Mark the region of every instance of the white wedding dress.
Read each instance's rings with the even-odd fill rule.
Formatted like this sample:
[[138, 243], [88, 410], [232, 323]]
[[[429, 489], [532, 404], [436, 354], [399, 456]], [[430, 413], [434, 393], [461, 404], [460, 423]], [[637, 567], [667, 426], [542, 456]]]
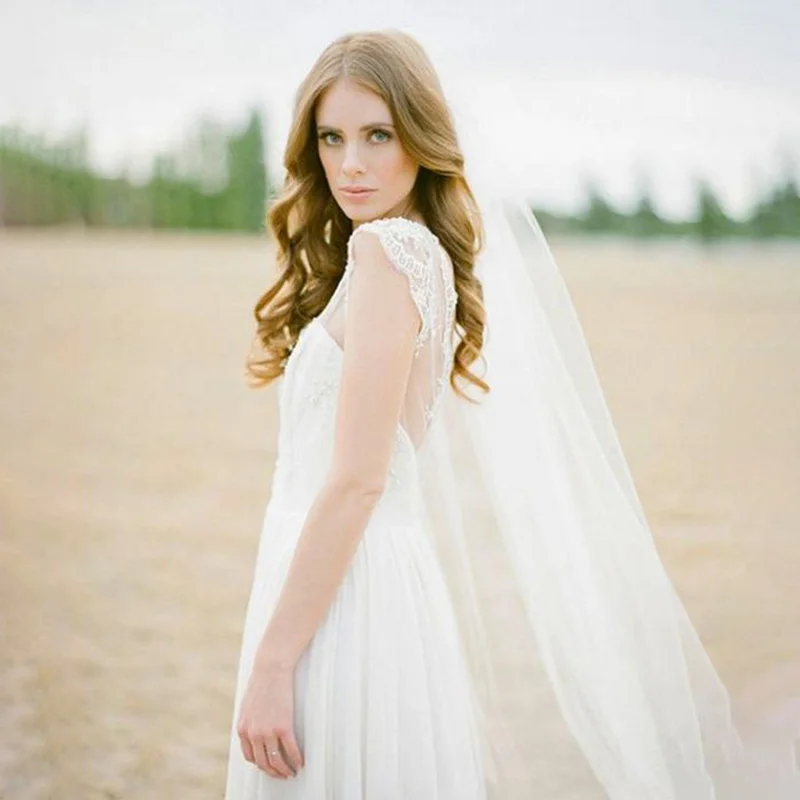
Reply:
[[[452, 338], [456, 299], [451, 260], [432, 232], [422, 224], [398, 217], [361, 224], [350, 238], [345, 273], [325, 310], [304, 328], [288, 360], [280, 385], [278, 458], [260, 540], [243, 635], [230, 740], [225, 800], [476, 800], [486, 797], [477, 703], [451, 601], [424, 510], [416, 453], [438, 412], [453, 361]], [[355, 236], [366, 229], [376, 232], [392, 264], [408, 278], [408, 286], [422, 321], [386, 489], [372, 515], [333, 604], [298, 664], [295, 676], [295, 731], [306, 763], [295, 778], [275, 780], [244, 760], [236, 730], [239, 707], [250, 673], [254, 654], [278, 597], [306, 515], [325, 476], [332, 452], [337, 393], [343, 360], [341, 339]]]

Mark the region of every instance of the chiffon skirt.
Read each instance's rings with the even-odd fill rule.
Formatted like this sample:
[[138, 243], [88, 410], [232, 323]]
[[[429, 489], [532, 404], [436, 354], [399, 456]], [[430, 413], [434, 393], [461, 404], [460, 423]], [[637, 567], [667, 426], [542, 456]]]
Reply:
[[475, 699], [450, 600], [433, 546], [424, 527], [371, 519], [331, 607], [298, 664], [295, 674], [295, 733], [306, 763], [294, 778], [274, 779], [244, 759], [236, 729], [240, 703], [248, 680], [256, 648], [279, 595], [307, 510], [283, 507], [273, 498], [267, 508], [244, 627], [232, 719], [225, 800], [486, 800]]

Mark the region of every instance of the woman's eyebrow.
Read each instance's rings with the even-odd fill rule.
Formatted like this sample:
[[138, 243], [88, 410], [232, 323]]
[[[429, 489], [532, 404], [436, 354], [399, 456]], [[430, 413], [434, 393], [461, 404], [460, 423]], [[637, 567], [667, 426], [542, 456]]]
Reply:
[[[359, 131], [363, 131], [378, 127], [387, 127], [394, 128], [394, 124], [387, 122], [373, 122], [364, 125], [359, 128]], [[318, 124], [316, 129], [321, 130], [323, 129], [334, 132], [341, 132], [341, 130], [333, 126]]]

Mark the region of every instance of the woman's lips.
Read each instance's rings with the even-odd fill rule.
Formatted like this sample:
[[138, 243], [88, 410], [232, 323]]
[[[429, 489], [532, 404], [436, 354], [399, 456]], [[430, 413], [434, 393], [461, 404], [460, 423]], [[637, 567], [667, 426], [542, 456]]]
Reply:
[[359, 190], [342, 188], [340, 191], [346, 198], [354, 200], [362, 200], [370, 196], [375, 190], [367, 188], [357, 189]]

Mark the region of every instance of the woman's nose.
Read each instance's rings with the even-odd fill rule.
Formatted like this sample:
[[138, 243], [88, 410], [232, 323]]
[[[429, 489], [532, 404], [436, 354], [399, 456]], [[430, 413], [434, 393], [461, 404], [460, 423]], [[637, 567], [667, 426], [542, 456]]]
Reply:
[[349, 176], [365, 172], [364, 171], [364, 167], [356, 146], [349, 146], [345, 152], [345, 157], [342, 166], [342, 171]]

